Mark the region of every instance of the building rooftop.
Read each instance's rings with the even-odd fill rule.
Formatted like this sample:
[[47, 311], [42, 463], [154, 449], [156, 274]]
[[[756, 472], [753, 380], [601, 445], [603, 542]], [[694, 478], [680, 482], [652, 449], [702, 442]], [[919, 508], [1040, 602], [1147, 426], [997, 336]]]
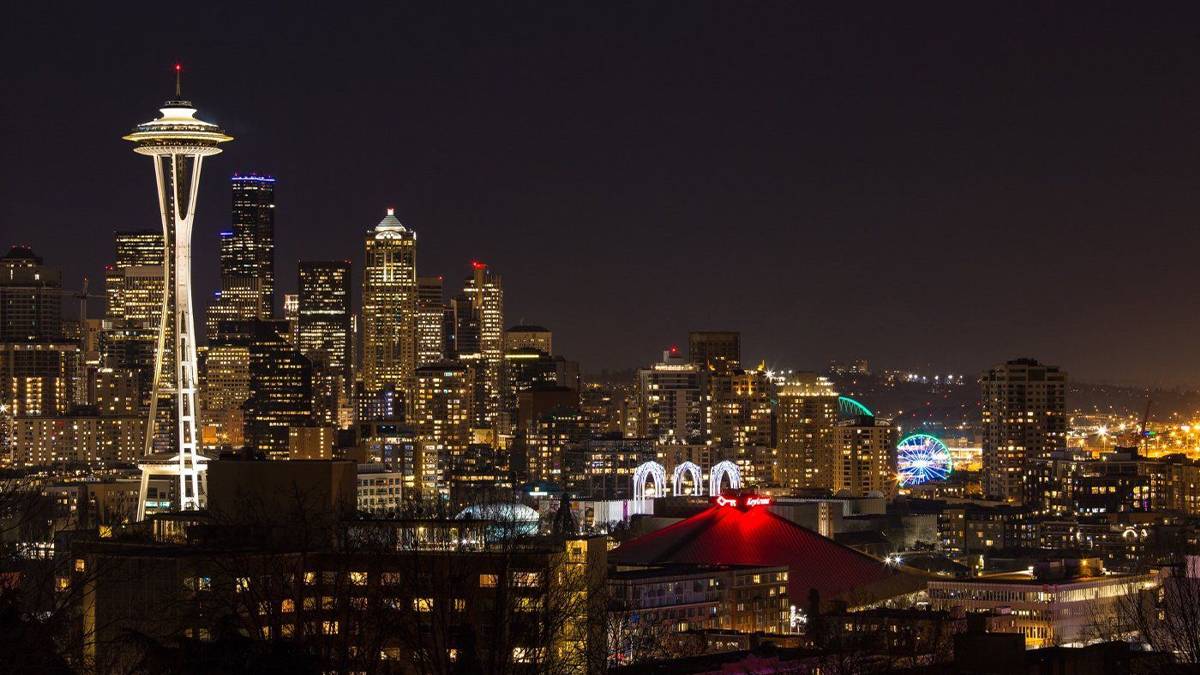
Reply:
[[756, 506], [745, 509], [731, 506], [714, 506], [685, 520], [627, 542], [613, 551], [611, 559], [618, 564], [680, 564], [789, 566], [789, 596], [798, 600], [807, 598], [811, 589], [816, 589], [823, 601], [874, 586], [885, 597], [917, 590], [924, 585], [924, 578], [888, 567], [882, 561], [837, 543], [771, 512], [767, 507]]

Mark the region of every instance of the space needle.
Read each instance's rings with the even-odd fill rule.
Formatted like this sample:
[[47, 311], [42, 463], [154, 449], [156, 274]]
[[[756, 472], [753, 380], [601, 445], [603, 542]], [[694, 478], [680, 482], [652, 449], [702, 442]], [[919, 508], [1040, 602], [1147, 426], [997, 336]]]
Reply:
[[[164, 239], [163, 275], [164, 292], [156, 350], [150, 410], [146, 430], [137, 519], [143, 520], [146, 514], [149, 480], [152, 475], [177, 476], [176, 509], [182, 511], [199, 509], [204, 506], [204, 459], [198, 452], [198, 425], [196, 337], [191, 288], [191, 238], [203, 158], [221, 153], [219, 144], [234, 140], [217, 126], [196, 118], [196, 108], [181, 96], [181, 65], [175, 65], [176, 83], [175, 96], [163, 104], [159, 118], [139, 125], [122, 139], [133, 142], [135, 152], [153, 160]], [[153, 452], [159, 401], [171, 399], [175, 402], [175, 448], [163, 452]], [[167, 360], [174, 362], [173, 377], [163, 371]]]

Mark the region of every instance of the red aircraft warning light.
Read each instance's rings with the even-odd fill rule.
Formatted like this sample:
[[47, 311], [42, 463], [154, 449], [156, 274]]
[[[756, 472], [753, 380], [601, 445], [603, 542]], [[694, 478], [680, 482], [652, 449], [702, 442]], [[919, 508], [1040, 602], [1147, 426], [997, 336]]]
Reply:
[[482, 270], [488, 268], [487, 264], [476, 260], [471, 260], [471, 264], [474, 270]]

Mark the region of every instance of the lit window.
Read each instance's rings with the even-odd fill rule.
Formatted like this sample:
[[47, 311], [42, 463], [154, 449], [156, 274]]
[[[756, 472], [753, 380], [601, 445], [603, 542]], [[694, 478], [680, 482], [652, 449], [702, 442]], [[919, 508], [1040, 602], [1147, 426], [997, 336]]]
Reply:
[[327, 635], [334, 635], [338, 634], [339, 625], [337, 621], [324, 621], [322, 624], [322, 632]]
[[497, 575], [491, 574], [481, 574], [479, 578], [479, 586], [483, 588], [495, 588], [498, 584], [498, 579]]
[[433, 607], [433, 598], [413, 598], [412, 603], [414, 611], [423, 612], [431, 612]]
[[368, 580], [368, 576], [367, 572], [350, 572], [350, 583], [357, 586], [363, 586], [367, 584]]
[[512, 585], [518, 587], [536, 587], [540, 585], [540, 581], [541, 575], [537, 572], [512, 572]]

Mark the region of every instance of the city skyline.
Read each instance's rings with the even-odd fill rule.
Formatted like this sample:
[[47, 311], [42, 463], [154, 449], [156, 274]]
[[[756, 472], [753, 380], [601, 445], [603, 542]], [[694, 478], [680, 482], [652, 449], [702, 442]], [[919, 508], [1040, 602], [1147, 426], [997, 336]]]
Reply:
[[144, 12], [18, 10], [22, 34], [0, 46], [28, 50], [6, 68], [5, 148], [0, 259], [0, 645], [5, 673], [287, 673], [564, 675], [893, 673], [1200, 673], [1200, 372], [1186, 341], [1199, 327], [1190, 254], [1200, 243], [1190, 218], [1200, 63], [1200, 8], [1133, 17], [1129, 9], [857, 5], [615, 2], [374, 7], [203, 5]]
[[[207, 300], [217, 287], [218, 233], [229, 224], [227, 177], [255, 171], [278, 177], [278, 286], [292, 293], [298, 259], [348, 259], [361, 271], [360, 238], [387, 205], [424, 237], [422, 273], [456, 278], [466, 261], [480, 259], [504, 271], [510, 320], [548, 325], [587, 370], [638, 367], [693, 328], [740, 330], [750, 358], [766, 356], [803, 369], [862, 356], [877, 362], [971, 373], [1009, 357], [1035, 355], [1087, 379], [1187, 385], [1200, 382], [1200, 368], [1181, 358], [1196, 327], [1185, 255], [1198, 243], [1188, 215], [1194, 184], [1191, 74], [1200, 62], [1186, 29], [1194, 9], [1175, 8], [1133, 23], [1122, 11], [1014, 13], [979, 20], [974, 9], [874, 8], [869, 12], [762, 5], [755, 14], [725, 16], [716, 4], [681, 8], [447, 9], [448, 14], [341, 15], [272, 26], [276, 13], [248, 7], [187, 23], [166, 17], [168, 45], [147, 51], [112, 49], [136, 24], [96, 35], [94, 7], [51, 22], [36, 8], [13, 20], [29, 28], [11, 42], [9, 127], [28, 131], [13, 139], [3, 181], [22, 200], [4, 200], [0, 215], [9, 243], [28, 243], [77, 288], [82, 274], [98, 284], [108, 256], [85, 247], [53, 253], [58, 238], [154, 227], [155, 213], [143, 197], [135, 163], [106, 133], [169, 93], [171, 63], [185, 63], [184, 88], [241, 142], [202, 188], [196, 244], [197, 297]], [[41, 178], [45, 160], [69, 151], [85, 164], [110, 168], [66, 197]], [[389, 109], [369, 151], [331, 138], [330, 128]], [[89, 101], [86, 119], [68, 125], [46, 112], [79, 98]], [[55, 51], [35, 47], [53, 30]], [[1090, 60], [1057, 57], [1086, 52]]]

